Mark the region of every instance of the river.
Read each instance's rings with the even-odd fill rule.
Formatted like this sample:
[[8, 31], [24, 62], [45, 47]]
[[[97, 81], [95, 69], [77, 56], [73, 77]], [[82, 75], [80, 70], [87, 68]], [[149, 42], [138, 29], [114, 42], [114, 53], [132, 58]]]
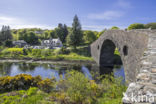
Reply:
[[15, 76], [15, 75], [24, 73], [25, 74], [29, 74], [33, 76], [35, 76], [39, 75], [43, 78], [50, 78], [55, 77], [57, 81], [58, 80], [60, 79], [60, 75], [62, 75], [64, 77], [67, 70], [69, 71], [72, 70], [76, 70], [83, 73], [85, 76], [92, 80], [93, 79], [94, 79], [91, 73], [95, 73], [96, 72], [102, 75], [103, 74], [110, 74], [108, 73], [113, 72], [114, 76], [117, 77], [122, 77], [124, 82], [125, 80], [125, 78], [124, 69], [122, 65], [116, 65], [110, 68], [111, 67], [105, 67], [100, 68], [95, 64], [77, 64], [79, 63], [71, 64], [67, 64], [61, 63], [57, 64], [51, 63], [34, 63], [16, 62], [2, 62], [4, 63], [0, 63], [0, 76]]

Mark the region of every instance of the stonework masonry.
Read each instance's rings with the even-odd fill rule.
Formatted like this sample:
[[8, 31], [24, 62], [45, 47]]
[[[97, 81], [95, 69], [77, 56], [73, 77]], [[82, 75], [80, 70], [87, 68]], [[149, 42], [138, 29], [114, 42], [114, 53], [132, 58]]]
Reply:
[[[124, 68], [126, 81], [129, 85], [127, 90], [124, 95], [123, 100], [124, 104], [156, 104], [156, 30], [140, 29], [136, 30], [132, 30], [128, 31], [120, 30], [109, 30], [99, 37], [95, 42], [91, 44], [91, 54], [94, 59], [99, 66], [102, 65], [106, 65], [113, 64], [113, 59], [112, 57], [114, 53], [115, 47], [118, 48]], [[147, 101], [147, 99], [145, 98], [139, 102], [138, 103], [137, 99], [132, 99], [132, 94], [136, 97], [140, 96], [155, 97], [153, 102]], [[149, 99], [152, 100], [152, 99], [153, 98]]]

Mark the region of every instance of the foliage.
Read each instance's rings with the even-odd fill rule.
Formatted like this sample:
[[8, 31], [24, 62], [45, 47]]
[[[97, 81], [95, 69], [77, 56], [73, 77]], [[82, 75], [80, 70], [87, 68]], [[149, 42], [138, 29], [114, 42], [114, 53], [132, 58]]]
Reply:
[[[48, 92], [53, 91], [51, 90], [55, 88], [55, 81], [54, 77], [53, 79], [47, 79], [41, 80], [43, 79], [39, 76], [33, 77], [31, 75], [23, 74], [18, 74], [20, 75], [12, 76], [14, 77], [8, 76], [0, 77], [0, 92], [6, 92], [16, 90], [20, 90], [27, 89], [31, 87], [37, 87], [46, 92]], [[28, 95], [32, 95], [33, 92], [34, 94], [33, 90], [33, 89], [29, 91]]]
[[8, 47], [12, 47], [13, 45], [11, 40], [6, 40], [5, 42], [5, 46]]
[[13, 90], [27, 89], [32, 86], [37, 86], [38, 81], [42, 80], [41, 79], [40, 77], [34, 77], [34, 79], [31, 75], [21, 74], [19, 75], [17, 75], [13, 77], [10, 76], [0, 77], [0, 92], [12, 91]]
[[15, 57], [23, 55], [23, 48], [7, 48], [3, 50], [2, 49], [1, 54], [4, 56], [11, 57], [9, 56], [14, 57]]
[[97, 39], [96, 36], [96, 34], [92, 31], [84, 31], [83, 34], [83, 38], [85, 42], [85, 43], [89, 43], [89, 44], [93, 42]]
[[55, 30], [51, 30], [53, 31], [50, 31], [50, 37], [53, 38], [58, 38], [58, 37], [55, 32]]
[[64, 25], [60, 23], [58, 24], [58, 28], [55, 29], [55, 33], [60, 39], [64, 44], [66, 39], [66, 38], [68, 34], [67, 26], [64, 24]]
[[67, 96], [70, 97], [70, 102], [79, 103], [81, 104], [84, 100], [88, 100], [87, 99], [90, 94], [90, 84], [88, 83], [89, 81], [83, 74], [78, 72], [72, 71], [73, 72], [68, 72], [66, 75], [66, 80], [60, 82], [59, 85], [59, 87], [60, 85], [62, 89], [60, 89], [67, 93]]
[[43, 80], [38, 83], [39, 88], [44, 91], [49, 93], [50, 92], [55, 88], [55, 78], [49, 79], [47, 78]]
[[128, 30], [137, 29], [144, 29], [145, 28], [144, 25], [145, 24], [135, 23], [133, 25], [132, 23], [129, 27], [128, 25]]
[[[0, 103], [5, 104], [15, 103], [23, 104], [23, 102], [27, 104], [56, 104], [122, 104], [121, 99], [123, 97], [122, 94], [126, 89], [125, 85], [121, 83], [121, 79], [119, 78], [114, 78], [113, 76], [109, 75], [102, 76], [98, 78], [97, 77], [97, 82], [93, 80], [90, 80], [86, 77], [81, 72], [75, 71], [68, 71], [65, 75], [65, 79], [64, 79], [60, 76], [61, 78], [57, 83], [54, 78], [48, 79], [49, 78], [42, 80], [39, 76], [37, 77], [33, 77], [30, 75], [23, 74], [12, 77], [7, 76], [5, 77], [0, 77], [0, 86], [1, 92], [8, 92], [9, 93], [0, 94]], [[21, 89], [29, 89], [25, 91]], [[11, 90], [19, 90], [21, 91], [13, 91]], [[11, 93], [7, 91], [12, 91]], [[47, 92], [49, 93], [44, 93]]]
[[156, 23], [154, 22], [155, 23], [151, 23], [145, 24], [145, 28], [147, 29], [150, 28], [152, 29], [156, 29]]
[[46, 100], [48, 96], [48, 94], [42, 91], [35, 87], [31, 87], [30, 89], [26, 90], [14, 91], [7, 93], [0, 94], [0, 103], [3, 104], [54, 104], [52, 101], [50, 102]]
[[114, 53], [115, 55], [119, 55], [120, 57], [120, 54], [118, 50], [118, 48], [116, 48]]
[[67, 49], [63, 47], [60, 49], [33, 49], [29, 48], [31, 49], [15, 48], [8, 48], [2, 49], [2, 51], [0, 53], [0, 57], [7, 58], [14, 58], [19, 59], [28, 58], [48, 60], [94, 60], [90, 57], [90, 53], [88, 48], [78, 47], [78, 49], [76, 51], [72, 49]]
[[97, 38], [98, 38], [107, 30], [105, 29], [103, 30], [97, 34]]
[[121, 29], [119, 27], [115, 26], [114, 26], [110, 28], [112, 29], [110, 30], [116, 30]]
[[8, 40], [12, 40], [12, 38], [13, 38], [11, 33], [10, 28], [9, 26], [2, 26], [2, 28], [0, 32], [0, 41], [3, 42]]
[[77, 46], [81, 44], [83, 36], [82, 33], [81, 29], [81, 25], [77, 16], [76, 14], [73, 20], [72, 27], [72, 29], [70, 33], [67, 38], [67, 44], [70, 46], [72, 46], [76, 49]]
[[24, 35], [24, 39], [28, 44], [33, 45], [39, 44], [39, 42], [38, 38], [35, 34], [34, 32], [28, 32], [28, 33]]
[[[57, 86], [59, 90], [59, 92], [53, 93], [52, 96], [53, 96], [52, 98], [53, 100], [56, 99], [56, 102], [74, 104], [121, 104], [122, 92], [126, 90], [126, 87], [122, 84], [121, 83], [121, 78], [117, 79], [112, 76], [104, 76], [104, 79], [100, 80], [99, 84], [98, 82], [97, 84], [94, 80], [90, 80], [83, 75], [82, 73], [75, 71], [69, 71], [71, 72], [67, 72], [66, 77], [65, 79], [61, 79], [58, 83]], [[101, 79], [102, 77], [98, 78]]]

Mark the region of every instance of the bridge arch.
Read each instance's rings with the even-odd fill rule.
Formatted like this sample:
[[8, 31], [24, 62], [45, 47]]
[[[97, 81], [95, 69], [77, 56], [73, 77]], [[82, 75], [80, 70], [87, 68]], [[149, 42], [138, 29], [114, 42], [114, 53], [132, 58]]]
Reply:
[[141, 32], [133, 31], [115, 30], [109, 30], [105, 32], [103, 32], [105, 33], [98, 38], [95, 42], [91, 44], [91, 54], [92, 56], [99, 66], [104, 65], [108, 65], [113, 64], [113, 58], [115, 47], [117, 47], [120, 53], [121, 60], [122, 60], [125, 73], [125, 78], [128, 83], [136, 80], [136, 77], [139, 71], [141, 59], [146, 48], [147, 47], [148, 37], [147, 35]]
[[116, 46], [113, 41], [112, 41], [108, 39], [106, 39], [103, 43], [101, 48], [100, 57], [100, 65], [107, 66], [112, 66], [110, 65], [114, 64], [114, 53]]

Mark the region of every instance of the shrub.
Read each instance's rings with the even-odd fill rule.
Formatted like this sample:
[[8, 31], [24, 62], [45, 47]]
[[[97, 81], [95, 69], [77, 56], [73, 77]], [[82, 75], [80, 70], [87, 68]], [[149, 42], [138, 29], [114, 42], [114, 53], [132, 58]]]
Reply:
[[31, 87], [31, 86], [33, 87], [37, 87], [38, 83], [42, 80], [40, 76], [33, 77], [30, 75], [24, 74], [20, 74], [18, 75], [17, 75], [13, 77], [10, 76], [0, 77], [0, 92], [3, 92], [15, 90], [27, 89]]
[[8, 47], [12, 47], [13, 45], [11, 40], [6, 40], [5, 42], [5, 46]]
[[5, 55], [6, 56], [17, 57], [21, 55], [23, 55], [23, 48], [7, 48], [3, 50], [2, 50], [1, 54]]
[[92, 99], [93, 96], [94, 98], [94, 92], [97, 88], [96, 82], [95, 84], [92, 80], [91, 83], [88, 78], [85, 77], [82, 73], [75, 71], [70, 71], [72, 72], [67, 72], [66, 76], [65, 74], [66, 78], [64, 81], [63, 79], [59, 81], [57, 85], [60, 90], [61, 91], [67, 93], [65, 94], [68, 98], [69, 97], [67, 102], [79, 104], [80, 102], [80, 104], [85, 103], [90, 103], [92, 102], [91, 98]]
[[111, 30], [119, 30], [119, 27], [115, 26], [111, 27]]
[[40, 57], [41, 55], [41, 49], [32, 49], [32, 54], [31, 52], [32, 56]]
[[49, 79], [47, 78], [43, 80], [38, 83], [39, 88], [44, 91], [48, 93], [52, 91], [55, 87], [55, 79], [53, 78], [54, 79]]
[[27, 93], [28, 97], [29, 96], [36, 94], [38, 90], [38, 88], [34, 87], [30, 87]]
[[148, 28], [155, 29], [156, 29], [156, 23], [147, 23], [149, 24], [145, 24], [145, 28], [148, 29]]
[[145, 29], [144, 24], [136, 23], [134, 24], [130, 24], [132, 25], [128, 26], [128, 30], [137, 29], [144, 29], [144, 27]]
[[0, 104], [55, 104], [51, 101], [50, 103], [47, 99], [48, 94], [42, 91], [37, 88], [33, 87], [32, 87], [27, 90], [14, 91], [6, 93], [0, 94]]

